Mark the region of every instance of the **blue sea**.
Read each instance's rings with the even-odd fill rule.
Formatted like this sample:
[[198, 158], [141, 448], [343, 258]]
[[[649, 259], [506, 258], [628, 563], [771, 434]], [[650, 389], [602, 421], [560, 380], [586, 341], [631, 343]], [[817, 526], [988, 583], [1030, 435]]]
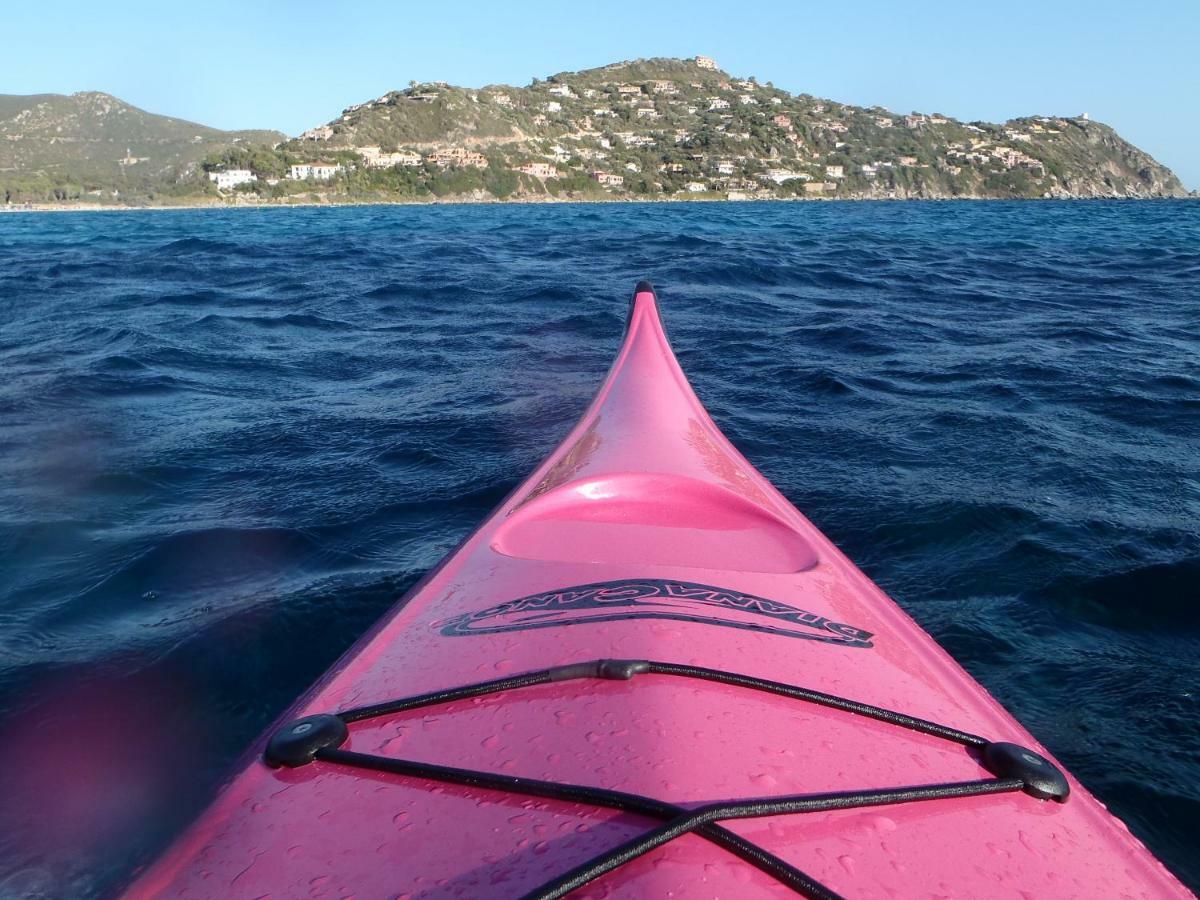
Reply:
[[0, 215], [0, 896], [100, 896], [158, 853], [202, 807], [245, 746], [535, 466], [579, 417], [614, 355], [634, 281], [654, 280], [680, 361], [714, 418], [749, 459], [972, 672], [1194, 889], [1200, 885], [1200, 203], [1190, 202], [834, 203], [377, 207]]

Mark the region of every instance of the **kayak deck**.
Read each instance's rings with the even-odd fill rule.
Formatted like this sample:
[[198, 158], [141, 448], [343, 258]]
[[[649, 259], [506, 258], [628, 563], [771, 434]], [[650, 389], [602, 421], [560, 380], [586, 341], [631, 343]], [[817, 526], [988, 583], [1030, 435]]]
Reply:
[[[547, 669], [605, 659], [658, 661], [667, 666], [704, 668], [809, 689], [1050, 754], [730, 446], [693, 393], [669, 348], [649, 285], [638, 285], [621, 351], [591, 407], [561, 446], [456, 550], [284, 718], [323, 715]], [[685, 809], [717, 802], [996, 779], [976, 748], [877, 719], [735, 684], [650, 671], [633, 678], [555, 680], [351, 721], [340, 751], [623, 792]], [[477, 897], [523, 895], [655, 829], [662, 821], [636, 812], [360, 767], [320, 755], [308, 765], [273, 767], [257, 760], [238, 773], [189, 832], [132, 886], [130, 896], [233, 896]], [[1191, 896], [1079, 783], [1069, 779], [1071, 795], [1063, 804], [1018, 791], [723, 821], [729, 833], [762, 848], [834, 893], [852, 896]], [[579, 890], [578, 896], [787, 896], [794, 890], [701, 834], [687, 833], [615, 868]]]

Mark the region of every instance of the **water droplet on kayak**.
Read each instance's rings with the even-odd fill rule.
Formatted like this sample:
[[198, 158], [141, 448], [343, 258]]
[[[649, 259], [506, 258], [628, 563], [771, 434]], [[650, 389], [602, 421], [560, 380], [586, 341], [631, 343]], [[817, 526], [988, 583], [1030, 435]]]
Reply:
[[549, 844], [545, 841], [540, 841], [533, 845], [532, 850], [534, 854], [540, 855], [546, 853], [549, 849]]
[[872, 824], [876, 831], [883, 833], [888, 833], [897, 829], [897, 825], [895, 821], [885, 816], [877, 816], [872, 819]]
[[495, 735], [484, 738], [481, 742], [481, 746], [485, 749], [493, 749], [498, 746], [500, 742], [500, 738]]
[[849, 875], [855, 875], [855, 870], [853, 858], [848, 855], [842, 855], [838, 857], [838, 862]]

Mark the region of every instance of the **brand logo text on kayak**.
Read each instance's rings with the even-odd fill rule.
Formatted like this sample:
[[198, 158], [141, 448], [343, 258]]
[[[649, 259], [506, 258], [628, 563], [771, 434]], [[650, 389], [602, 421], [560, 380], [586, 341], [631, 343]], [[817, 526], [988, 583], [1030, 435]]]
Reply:
[[871, 633], [777, 601], [709, 585], [662, 579], [629, 579], [574, 586], [523, 597], [482, 610], [454, 617], [442, 623], [441, 634], [449, 636], [488, 634], [639, 618], [666, 619], [741, 629], [861, 648], [872, 648]]

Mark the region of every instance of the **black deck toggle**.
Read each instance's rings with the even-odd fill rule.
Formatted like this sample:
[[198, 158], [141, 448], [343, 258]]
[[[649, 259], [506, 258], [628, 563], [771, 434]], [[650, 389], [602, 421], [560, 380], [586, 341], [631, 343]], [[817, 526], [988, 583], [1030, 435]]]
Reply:
[[571, 680], [579, 678], [595, 678], [615, 680], [628, 680], [639, 674], [650, 672], [651, 665], [649, 661], [625, 659], [598, 659], [586, 662], [560, 666], [547, 670], [548, 679], [553, 682]]
[[323, 749], [341, 746], [349, 736], [348, 725], [337, 715], [319, 714], [298, 719], [283, 726], [272, 735], [263, 754], [264, 761], [273, 768], [284, 767], [301, 767], [312, 762], [317, 752]]
[[1024, 792], [1038, 799], [1052, 799], [1058, 802], [1065, 802], [1071, 789], [1065, 775], [1051, 762], [1035, 752], [1016, 744], [1005, 742], [990, 742], [982, 748], [983, 766], [999, 778], [1017, 778], [1025, 782]]

